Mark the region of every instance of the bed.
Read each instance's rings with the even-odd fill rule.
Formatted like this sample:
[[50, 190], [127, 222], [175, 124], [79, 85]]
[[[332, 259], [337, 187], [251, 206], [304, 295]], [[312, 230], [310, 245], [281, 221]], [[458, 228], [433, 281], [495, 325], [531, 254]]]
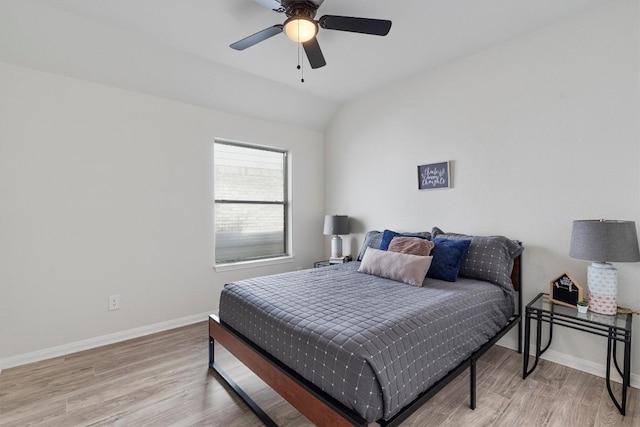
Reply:
[[[367, 266], [379, 267], [388, 258], [395, 267], [406, 261], [416, 261], [418, 257], [382, 251], [387, 232], [369, 232], [357, 261], [339, 265], [244, 280], [226, 285], [221, 295], [220, 316], [211, 315], [209, 321], [210, 351], [209, 364], [267, 425], [276, 425], [215, 362], [214, 341], [219, 342], [316, 425], [366, 425], [373, 422], [383, 425], [398, 425], [461, 372], [470, 368], [470, 407], [475, 408], [475, 365], [479, 357], [516, 325], [520, 326], [522, 303], [520, 292], [520, 243], [501, 236], [473, 236], [443, 232], [435, 227], [432, 233], [422, 233], [422, 237], [435, 237], [428, 276], [413, 286], [403, 279], [384, 277], [386, 273], [366, 274]], [[455, 277], [442, 277], [435, 273], [448, 259], [453, 246], [466, 248], [463, 256], [458, 256]], [[395, 233], [393, 244], [404, 236]], [[520, 352], [521, 335], [519, 326], [518, 342]]]

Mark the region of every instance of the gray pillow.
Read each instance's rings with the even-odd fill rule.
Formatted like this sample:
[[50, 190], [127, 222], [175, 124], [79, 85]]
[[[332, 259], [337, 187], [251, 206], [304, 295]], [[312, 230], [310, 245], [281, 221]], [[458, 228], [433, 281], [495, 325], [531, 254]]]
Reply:
[[362, 261], [367, 248], [379, 249], [382, 237], [382, 232], [374, 230], [370, 230], [366, 235], [362, 246], [357, 258], [357, 261]]
[[522, 253], [524, 249], [520, 242], [509, 239], [503, 236], [474, 236], [456, 233], [447, 233], [436, 227], [432, 230], [433, 237], [454, 240], [460, 240], [471, 239], [469, 250], [460, 270], [460, 275], [463, 276], [484, 280], [494, 283], [509, 290], [513, 290], [513, 285], [511, 281], [511, 274], [513, 266], [513, 260]]

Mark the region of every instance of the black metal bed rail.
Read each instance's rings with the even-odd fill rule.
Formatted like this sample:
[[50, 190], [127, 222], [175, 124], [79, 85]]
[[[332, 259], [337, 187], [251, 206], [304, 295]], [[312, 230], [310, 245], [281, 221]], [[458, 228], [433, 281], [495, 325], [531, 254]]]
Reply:
[[398, 426], [429, 400], [437, 394], [442, 389], [468, 368], [470, 368], [470, 408], [475, 410], [477, 391], [476, 364], [477, 360], [510, 331], [517, 324], [521, 323], [522, 317], [519, 313], [511, 316], [507, 324], [491, 339], [475, 352], [457, 366], [444, 377], [435, 383], [427, 390], [419, 395], [415, 400], [410, 403], [400, 412], [388, 420], [382, 420], [376, 421], [382, 426], [393, 427]]

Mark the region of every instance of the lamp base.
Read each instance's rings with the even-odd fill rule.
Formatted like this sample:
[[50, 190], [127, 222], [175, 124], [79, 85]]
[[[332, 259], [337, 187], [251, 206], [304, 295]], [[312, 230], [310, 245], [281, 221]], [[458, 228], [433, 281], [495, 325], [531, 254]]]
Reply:
[[334, 258], [338, 258], [342, 257], [342, 240], [340, 236], [336, 235], [332, 237], [331, 244], [331, 257]]
[[589, 310], [595, 313], [609, 315], [613, 315], [617, 314], [617, 269], [609, 263], [597, 263], [595, 262], [589, 265], [588, 270], [589, 304]]

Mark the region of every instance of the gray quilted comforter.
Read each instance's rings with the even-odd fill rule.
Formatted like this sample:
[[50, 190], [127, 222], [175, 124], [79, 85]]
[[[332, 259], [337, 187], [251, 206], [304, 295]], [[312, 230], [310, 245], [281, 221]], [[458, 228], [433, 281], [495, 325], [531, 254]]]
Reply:
[[503, 327], [514, 310], [513, 295], [492, 283], [461, 278], [456, 283], [444, 282], [427, 278], [422, 288], [357, 272], [359, 261], [346, 264], [244, 280], [226, 285], [221, 295], [220, 318], [262, 348], [370, 422], [392, 416], [485, 343]]

